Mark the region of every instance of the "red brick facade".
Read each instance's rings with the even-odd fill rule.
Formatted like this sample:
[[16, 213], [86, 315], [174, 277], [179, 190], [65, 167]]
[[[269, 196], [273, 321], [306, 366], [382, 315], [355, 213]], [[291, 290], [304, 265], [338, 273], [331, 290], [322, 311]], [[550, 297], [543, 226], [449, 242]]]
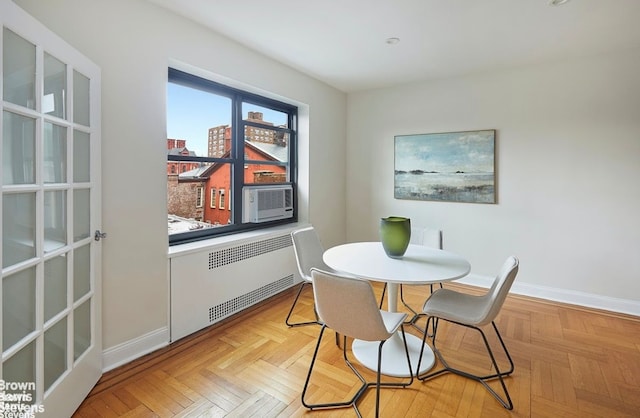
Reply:
[[[204, 220], [213, 224], [227, 225], [229, 221], [231, 213], [230, 206], [231, 199], [230, 180], [230, 169], [229, 165], [215, 165], [208, 175], [205, 191], [205, 199]], [[257, 164], [245, 168], [244, 179], [245, 183], [273, 183], [286, 181], [286, 171], [284, 167], [269, 165], [261, 165]], [[245, 153], [249, 159], [256, 160], [265, 159], [265, 155], [255, 148], [247, 145]], [[219, 207], [222, 194], [223, 196], [223, 207]], [[212, 194], [215, 194], [214, 204], [211, 203]]]

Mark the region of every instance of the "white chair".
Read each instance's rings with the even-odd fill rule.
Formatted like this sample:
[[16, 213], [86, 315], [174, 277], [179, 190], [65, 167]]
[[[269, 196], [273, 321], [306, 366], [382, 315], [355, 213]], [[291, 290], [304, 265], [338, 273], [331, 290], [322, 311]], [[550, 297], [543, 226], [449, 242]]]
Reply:
[[285, 320], [286, 325], [290, 327], [319, 324], [317, 313], [314, 312], [316, 317], [314, 321], [291, 322], [291, 317], [300, 296], [305, 287], [312, 284], [311, 269], [318, 268], [327, 271], [332, 271], [324, 262], [322, 258], [324, 251], [323, 247], [316, 231], [312, 226], [291, 232], [291, 236], [298, 269], [302, 279], [300, 286], [290, 310]]
[[[443, 245], [442, 230], [419, 227], [411, 227], [411, 233], [410, 244], [422, 245], [433, 248], [442, 249]], [[403, 286], [401, 283], [400, 288], [400, 299], [403, 304], [413, 315], [409, 322], [420, 331], [424, 331], [416, 325], [417, 320], [424, 314], [418, 312], [421, 308], [414, 309], [405, 301], [403, 293]], [[387, 284], [385, 283], [382, 293], [380, 308], [382, 308], [384, 298]], [[430, 293], [433, 293], [433, 283], [430, 286]], [[440, 288], [442, 288], [442, 283], [439, 283]]]
[[[322, 326], [311, 362], [301, 397], [304, 407], [311, 409], [336, 408], [353, 406], [357, 415], [361, 416], [357, 404], [360, 397], [372, 386], [376, 386], [376, 418], [379, 414], [380, 387], [407, 387], [414, 381], [403, 325], [407, 314], [390, 312], [380, 310], [370, 282], [315, 269], [311, 269], [316, 307]], [[305, 399], [324, 332], [329, 327], [344, 337], [342, 346], [345, 363], [354, 373], [361, 382], [361, 386], [351, 399], [340, 402], [311, 404]], [[399, 330], [401, 329], [407, 361], [407, 371], [409, 378], [398, 378], [393, 381], [381, 382], [381, 374], [382, 348], [385, 342]], [[376, 382], [367, 382], [361, 375], [347, 356], [347, 337], [367, 341], [379, 341]]]
[[[507, 409], [513, 409], [513, 404], [503, 378], [514, 372], [514, 364], [503, 340], [494, 321], [500, 311], [518, 272], [519, 266], [519, 260], [511, 255], [504, 263], [491, 288], [484, 294], [479, 296], [463, 293], [446, 288], [436, 290], [424, 304], [423, 311], [428, 317], [426, 329], [429, 329], [429, 323], [434, 320], [432, 340], [433, 350], [443, 367], [437, 370], [418, 376], [419, 379], [424, 381], [448, 372], [478, 381]], [[476, 375], [450, 366], [436, 346], [438, 326], [440, 320], [464, 326], [478, 331], [481, 335], [493, 366], [495, 373], [482, 376]], [[500, 370], [485, 334], [480, 327], [491, 323], [510, 365], [508, 370], [504, 371]], [[504, 394], [504, 399], [486, 382], [498, 378]], [[426, 342], [427, 334], [425, 331], [422, 342]], [[416, 369], [420, 370], [420, 360]]]

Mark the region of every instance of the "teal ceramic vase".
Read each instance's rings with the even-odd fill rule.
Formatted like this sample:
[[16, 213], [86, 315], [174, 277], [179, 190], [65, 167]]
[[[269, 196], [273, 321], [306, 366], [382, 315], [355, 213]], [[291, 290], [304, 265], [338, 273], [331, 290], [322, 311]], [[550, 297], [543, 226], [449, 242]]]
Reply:
[[381, 218], [379, 232], [381, 241], [384, 249], [387, 255], [392, 258], [401, 258], [404, 254], [409, 244], [411, 233], [411, 224], [409, 218], [403, 217], [392, 216], [385, 218]]

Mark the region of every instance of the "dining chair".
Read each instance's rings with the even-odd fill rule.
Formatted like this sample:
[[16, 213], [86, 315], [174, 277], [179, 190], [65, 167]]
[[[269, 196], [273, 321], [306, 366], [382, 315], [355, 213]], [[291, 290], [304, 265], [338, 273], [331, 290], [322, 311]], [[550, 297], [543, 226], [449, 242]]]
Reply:
[[313, 226], [309, 226], [301, 229], [296, 230], [291, 233], [292, 242], [298, 269], [302, 281], [289, 312], [285, 320], [286, 325], [290, 327], [319, 324], [317, 313], [314, 308], [315, 320], [298, 322], [292, 322], [291, 317], [302, 292], [304, 288], [312, 284], [311, 268], [318, 268], [327, 271], [333, 271], [324, 262], [322, 258], [324, 250], [318, 235]]
[[[507, 258], [489, 290], [482, 295], [473, 295], [452, 290], [448, 288], [438, 289], [428, 298], [423, 307], [423, 311], [428, 317], [426, 329], [429, 329], [429, 325], [433, 320], [433, 332], [431, 339], [434, 352], [442, 365], [440, 369], [420, 375], [418, 379], [424, 381], [449, 372], [480, 382], [506, 409], [513, 410], [513, 404], [503, 378], [514, 372], [514, 363], [495, 323], [495, 319], [501, 309], [519, 270], [519, 259], [513, 256]], [[481, 376], [450, 366], [436, 345], [439, 325], [440, 320], [470, 328], [479, 331], [491, 361], [495, 373]], [[504, 372], [499, 369], [497, 362], [487, 338], [481, 327], [491, 324], [509, 363], [509, 369]], [[498, 378], [504, 394], [504, 399], [486, 382]], [[423, 332], [423, 344], [427, 340], [427, 332]], [[419, 359], [417, 371], [421, 367]]]
[[[380, 391], [381, 387], [407, 387], [413, 382], [413, 374], [403, 324], [407, 314], [380, 310], [371, 284], [367, 281], [313, 268], [311, 272], [313, 281], [313, 288], [317, 311], [322, 324], [301, 397], [303, 405], [310, 409], [339, 408], [353, 406], [357, 415], [361, 417], [357, 402], [368, 389], [375, 386], [376, 390], [375, 416], [379, 417]], [[327, 328], [333, 329], [344, 337], [342, 345], [344, 361], [362, 384], [350, 400], [343, 401], [311, 404], [305, 399], [324, 333]], [[395, 334], [399, 329], [401, 333], [407, 361], [407, 378], [396, 378], [392, 381], [381, 382], [382, 349], [385, 342]], [[379, 342], [377, 359], [376, 382], [367, 382], [347, 355], [347, 337], [367, 341]]]
[[[433, 248], [439, 249], [443, 248], [442, 230], [423, 227], [411, 227], [411, 233], [410, 244], [422, 245]], [[400, 299], [402, 303], [413, 315], [410, 319], [410, 323], [419, 330], [424, 331], [416, 325], [416, 321], [422, 316], [425, 316], [420, 312], [420, 308], [415, 309], [412, 307], [405, 301], [403, 291], [403, 284], [400, 285]], [[387, 285], [385, 282], [380, 303], [380, 307], [381, 309], [386, 291]], [[434, 284], [430, 284], [430, 293], [433, 293]], [[442, 283], [438, 283], [439, 287], [442, 288]]]

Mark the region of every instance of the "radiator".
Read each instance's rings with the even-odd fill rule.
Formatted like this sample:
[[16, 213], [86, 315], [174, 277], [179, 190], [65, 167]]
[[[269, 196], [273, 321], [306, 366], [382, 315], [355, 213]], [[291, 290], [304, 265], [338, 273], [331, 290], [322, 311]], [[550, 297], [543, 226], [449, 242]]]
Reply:
[[172, 342], [226, 318], [274, 295], [298, 283], [301, 279], [298, 273], [290, 233], [277, 235], [221, 247], [213, 247], [182, 255], [172, 256], [170, 260], [170, 281], [171, 285], [170, 306], [170, 337]]

